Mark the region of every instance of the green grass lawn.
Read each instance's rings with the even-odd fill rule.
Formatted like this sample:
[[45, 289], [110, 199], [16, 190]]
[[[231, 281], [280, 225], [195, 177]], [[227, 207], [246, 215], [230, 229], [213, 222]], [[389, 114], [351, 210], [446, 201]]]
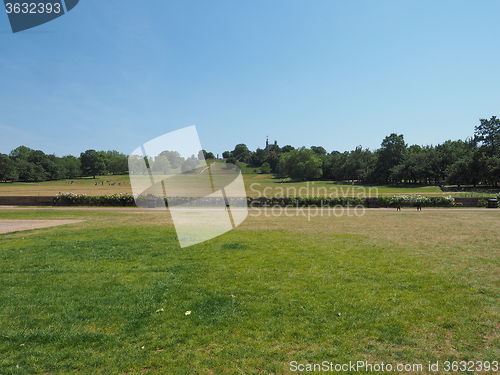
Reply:
[[0, 235], [0, 374], [94, 373], [101, 374], [291, 374], [289, 362], [318, 363], [326, 360], [335, 363], [364, 360], [374, 363], [423, 363], [450, 360], [500, 360], [500, 265], [499, 212], [495, 210], [425, 210], [421, 211], [369, 210], [361, 217], [314, 217], [309, 221], [300, 216], [266, 217], [262, 211], [253, 211], [240, 227], [217, 238], [188, 248], [180, 249], [169, 214], [159, 211], [40, 210], [1, 210], [0, 219], [87, 219], [84, 223]]
[[[270, 197], [293, 196], [343, 196], [347, 197], [407, 194], [411, 193], [432, 196], [438, 196], [442, 194], [439, 188], [435, 186], [369, 186], [346, 184], [340, 184], [328, 181], [289, 182], [275, 178], [271, 175], [254, 173], [243, 173], [247, 196], [252, 197], [266, 196]], [[116, 193], [132, 193], [129, 176], [99, 176], [95, 179], [91, 178], [81, 178], [70, 180], [74, 184], [69, 184], [64, 181], [52, 181], [33, 183], [0, 183], [0, 195], [9, 196], [53, 196], [62, 192], [82, 193], [93, 196], [102, 195], [110, 195]], [[191, 175], [192, 179], [199, 178], [204, 180], [205, 176]], [[145, 177], [145, 181], [149, 184], [149, 179]], [[115, 181], [115, 185], [109, 184]]]

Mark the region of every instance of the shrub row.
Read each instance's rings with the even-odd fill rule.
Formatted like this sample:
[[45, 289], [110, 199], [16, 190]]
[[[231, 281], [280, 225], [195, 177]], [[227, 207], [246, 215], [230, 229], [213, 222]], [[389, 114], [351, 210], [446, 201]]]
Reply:
[[[167, 198], [150, 195], [142, 195], [135, 197], [131, 194], [126, 193], [100, 196], [89, 196], [85, 194], [59, 193], [54, 198], [54, 205], [65, 206], [149, 206], [154, 200], [156, 206], [161, 206], [163, 200], [166, 206], [170, 205], [172, 206], [183, 205], [193, 207], [219, 207], [225, 203], [223, 198], [218, 198], [174, 197]], [[318, 207], [359, 206], [369, 207], [369, 200], [365, 198], [341, 197], [331, 197], [320, 196], [316, 197], [264, 198], [231, 198], [231, 206], [242, 206], [246, 204], [250, 207], [281, 206], [290, 206], [301, 207], [314, 206]], [[382, 196], [376, 199], [377, 205], [381, 207], [395, 207], [402, 202], [419, 203], [423, 206], [446, 207], [454, 206], [454, 199], [451, 195], [446, 196], [429, 198], [418, 195], [412, 194], [408, 195]]]
[[[124, 193], [118, 194], [98, 196], [89, 196], [85, 194], [63, 193], [59, 193], [54, 198], [54, 205], [63, 206], [126, 206], [131, 207], [138, 206], [142, 207], [149, 206], [154, 200], [154, 206], [162, 207], [162, 200], [167, 207], [170, 203], [171, 206], [184, 205], [190, 207], [219, 207], [225, 205], [224, 198], [209, 198], [205, 197], [201, 198], [191, 197], [171, 197], [167, 199], [163, 197], [159, 197], [152, 195], [140, 195], [135, 197], [131, 194]], [[247, 198], [231, 198], [231, 206], [244, 206]]]
[[451, 207], [455, 205], [455, 199], [451, 195], [438, 197], [427, 197], [419, 195], [413, 194], [408, 194], [406, 195], [382, 196], [377, 198], [377, 204], [381, 207], [395, 207], [403, 202], [414, 203], [418, 203], [423, 206], [430, 207]]
[[125, 193], [109, 195], [95, 196], [89, 196], [85, 194], [63, 193], [58, 193], [54, 198], [54, 205], [63, 206], [135, 206], [134, 195]]

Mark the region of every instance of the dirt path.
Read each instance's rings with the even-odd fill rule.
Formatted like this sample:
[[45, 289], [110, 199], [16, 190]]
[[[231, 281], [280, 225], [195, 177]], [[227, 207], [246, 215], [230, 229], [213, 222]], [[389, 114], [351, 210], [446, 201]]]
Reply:
[[86, 220], [0, 220], [0, 234], [19, 231], [29, 230], [50, 227], [68, 224], [80, 223]]
[[198, 173], [201, 174], [205, 171], [217, 163], [215, 162], [205, 168], [201, 171]]

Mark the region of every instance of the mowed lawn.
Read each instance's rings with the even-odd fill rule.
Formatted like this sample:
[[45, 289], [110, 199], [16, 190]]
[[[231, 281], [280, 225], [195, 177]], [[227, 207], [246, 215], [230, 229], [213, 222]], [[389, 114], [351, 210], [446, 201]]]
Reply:
[[421, 363], [426, 371], [429, 361], [493, 361], [500, 359], [500, 210], [477, 209], [473, 210], [367, 210], [364, 216], [327, 216], [327, 211], [309, 220], [293, 209], [278, 218], [254, 209], [240, 227], [217, 238], [185, 249], [180, 249], [169, 213], [153, 210], [4, 210], [0, 211], [1, 219], [87, 219], [84, 223], [0, 235], [0, 374], [144, 374], [292, 374], [290, 362], [305, 363], [368, 361], [372, 363], [410, 364]]

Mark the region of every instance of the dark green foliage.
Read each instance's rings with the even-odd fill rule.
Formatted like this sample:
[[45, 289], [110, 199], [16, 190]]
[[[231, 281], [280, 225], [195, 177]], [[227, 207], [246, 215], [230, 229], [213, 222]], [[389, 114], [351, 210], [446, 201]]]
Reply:
[[323, 163], [320, 157], [313, 151], [304, 147], [297, 150], [293, 150], [287, 153], [281, 155], [276, 169], [279, 177], [289, 177], [295, 180], [310, 180], [320, 178], [322, 175], [322, 167]]
[[237, 160], [236, 159], [234, 156], [230, 155], [226, 160], [227, 165], [228, 164], [231, 164], [236, 165]]
[[258, 148], [250, 157], [249, 161], [251, 165], [258, 167], [262, 165], [267, 159], [269, 155], [269, 151], [266, 149], [262, 149]]
[[6, 155], [4, 154], [0, 154], [0, 181], [12, 181], [16, 180], [19, 176], [17, 171], [15, 165], [14, 161]]
[[261, 173], [266, 174], [270, 173], [271, 171], [271, 167], [269, 163], [267, 162], [266, 162], [262, 164], [261, 169]]
[[105, 153], [101, 151], [100, 152], [93, 150], [87, 150], [80, 155], [81, 166], [82, 176], [91, 176], [96, 177], [96, 175], [103, 175], [106, 169], [105, 157]]
[[480, 119], [480, 125], [476, 126], [474, 134], [475, 136], [475, 141], [478, 142], [480, 147], [490, 156], [497, 155], [500, 150], [500, 120], [496, 116], [492, 116], [490, 120], [484, 119]]
[[246, 162], [249, 160], [249, 152], [248, 147], [244, 144], [237, 144], [231, 154], [239, 161]]
[[377, 160], [374, 171], [376, 180], [380, 182], [389, 182], [391, 178], [391, 169], [398, 165], [403, 161], [407, 146], [404, 140], [403, 135], [399, 135], [393, 132], [390, 136], [385, 137], [381, 144], [381, 148], [377, 152]]

